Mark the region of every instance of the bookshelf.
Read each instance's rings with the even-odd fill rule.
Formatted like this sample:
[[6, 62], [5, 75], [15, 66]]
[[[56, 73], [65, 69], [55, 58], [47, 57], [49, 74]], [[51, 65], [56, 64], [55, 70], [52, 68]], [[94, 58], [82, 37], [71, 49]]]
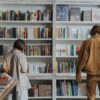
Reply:
[[[29, 48], [31, 48], [29, 51], [29, 49], [25, 51], [31, 72], [29, 71], [28, 75], [29, 79], [32, 84], [37, 86], [34, 91], [37, 91], [39, 92], [39, 84], [43, 86], [44, 85], [51, 85], [51, 88], [49, 88], [49, 96], [41, 96], [37, 95], [37, 92], [36, 93], [36, 95], [32, 95], [28, 97], [29, 99], [30, 100], [71, 100], [73, 99], [78, 100], [76, 99], [82, 100], [87, 98], [86, 96], [82, 96], [64, 95], [57, 96], [57, 82], [62, 84], [63, 80], [65, 83], [65, 81], [70, 83], [70, 81], [75, 81], [75, 63], [77, 63], [78, 54], [77, 56], [77, 54], [80, 48], [82, 41], [90, 37], [87, 35], [92, 26], [96, 24], [100, 25], [100, 19], [99, 21], [94, 18], [94, 20], [92, 17], [87, 19], [81, 21], [81, 19], [77, 21], [73, 20], [70, 20], [70, 8], [80, 8], [80, 14], [78, 14], [78, 17], [81, 16], [82, 11], [88, 11], [92, 12], [92, 9], [97, 8], [97, 10], [100, 10], [100, 1], [98, 0], [94, 1], [94, 0], [64, 0], [23, 0], [10, 0], [8, 1], [4, 0], [0, 0], [0, 17], [2, 13], [2, 12], [6, 12], [8, 9], [8, 12], [13, 10], [15, 13], [20, 10], [20, 12], [25, 14], [25, 16], [24, 20], [15, 20], [16, 18], [12, 20], [8, 19], [4, 20], [0, 18], [0, 29], [5, 28], [3, 31], [5, 35], [3, 37], [1, 36], [2, 32], [0, 31], [0, 45], [9, 45], [7, 46], [11, 47], [6, 49], [10, 50], [12, 45], [15, 40], [19, 38], [23, 39]], [[43, 13], [49, 10], [50, 15], [48, 20], [48, 15], [43, 21], [43, 18], [34, 19], [33, 17], [27, 18], [27, 11], [34, 13], [38, 12], [38, 10], [40, 10], [42, 14]], [[57, 16], [57, 6], [59, 5], [63, 6], [67, 9], [68, 8], [67, 12], [68, 16], [66, 15], [67, 20], [56, 20]], [[7, 35], [9, 34], [9, 30], [14, 31], [15, 31], [16, 35], [16, 36], [11, 35], [13, 34]], [[82, 79], [85, 80], [86, 78], [86, 74], [82, 73]], [[0, 57], [0, 63], [2, 63], [3, 54]], [[100, 99], [100, 95], [95, 98]], [[50, 43], [50, 47], [46, 47], [46, 45], [49, 45]], [[18, 35], [19, 32], [22, 35]], [[17, 33], [18, 30], [22, 30], [18, 32]], [[41, 49], [41, 45], [42, 47], [43, 45], [42, 50]], [[62, 67], [64, 69], [61, 69], [61, 65]], [[34, 50], [34, 53], [31, 51]], [[67, 66], [67, 69], [64, 67]], [[91, 12], [91, 16], [93, 16], [92, 14]], [[31, 54], [29, 53], [27, 52], [31, 52]], [[27, 33], [27, 35], [24, 34]]]
[[[96, 14], [94, 16], [94, 9], [99, 9], [100, 11], [100, 3], [97, 3], [100, 1], [87, 0], [89, 1], [83, 0], [53, 0], [55, 1], [54, 4], [54, 23], [54, 39], [55, 51], [54, 49], [55, 55], [54, 53], [55, 61], [55, 69], [54, 69], [56, 80], [56, 88], [55, 95], [56, 99], [54, 100], [78, 100], [83, 100], [87, 99], [86, 94], [83, 93], [83, 97], [81, 93], [82, 92], [84, 91], [79, 92], [82, 86], [85, 89], [86, 84], [85, 86], [84, 82], [86, 79], [86, 74], [82, 73], [81, 75], [83, 83], [83, 85], [77, 85], [77, 83], [75, 81], [76, 77], [75, 74], [75, 70], [76, 66], [74, 65], [77, 63], [78, 53], [79, 49], [80, 51], [80, 46], [82, 42], [83, 41], [88, 38], [90, 37], [89, 34], [89, 32], [92, 26], [96, 24], [99, 25], [100, 25], [100, 20], [93, 19]], [[97, 92], [96, 95], [97, 95], [96, 98], [99, 99], [100, 99], [100, 97]], [[85, 15], [88, 11], [90, 11], [90, 15], [88, 15], [89, 13]], [[74, 61], [75, 61], [74, 63], [70, 63]], [[96, 91], [98, 92], [98, 88]], [[96, 16], [100, 17], [99, 15]], [[82, 31], [85, 30], [84, 32]]]
[[60, 21], [56, 21], [57, 24], [64, 25], [62, 24], [69, 25], [92, 25], [97, 24], [98, 26], [99, 22], [97, 21], [92, 22], [90, 21], [83, 21], [85, 22], [77, 21], [79, 22], [73, 21], [62, 21], [58, 22]]
[[[4, 51], [5, 50], [10, 51], [12, 47], [12, 45], [16, 39], [20, 38], [24, 40], [26, 44], [26, 48], [25, 53], [28, 61], [29, 71], [28, 76], [33, 88], [35, 88], [33, 90], [34, 92], [30, 95], [30, 93], [28, 99], [31, 100], [52, 100], [53, 98], [52, 94], [53, 92], [52, 85], [53, 87], [53, 73], [52, 68], [53, 70], [52, 63], [53, 56], [52, 53], [52, 46], [53, 41], [52, 30], [53, 21], [52, 16], [53, 5], [52, 4], [52, 0], [43, 0], [41, 3], [41, 0], [27, 0], [22, 1], [14, 0], [4, 1], [0, 0], [0, 43], [1, 47], [0, 49]], [[3, 54], [1, 54], [0, 57], [0, 62], [2, 63]]]

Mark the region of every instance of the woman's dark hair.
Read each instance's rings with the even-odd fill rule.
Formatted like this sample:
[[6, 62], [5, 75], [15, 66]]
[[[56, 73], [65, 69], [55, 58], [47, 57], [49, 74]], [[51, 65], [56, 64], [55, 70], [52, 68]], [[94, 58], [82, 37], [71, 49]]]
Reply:
[[13, 47], [14, 48], [15, 48], [19, 50], [24, 50], [23, 46], [25, 46], [25, 42], [23, 40], [19, 39], [18, 39], [14, 42]]
[[95, 27], [94, 25], [90, 32], [90, 35], [93, 36], [96, 34], [99, 34], [100, 36], [100, 26], [99, 25], [95, 25]]

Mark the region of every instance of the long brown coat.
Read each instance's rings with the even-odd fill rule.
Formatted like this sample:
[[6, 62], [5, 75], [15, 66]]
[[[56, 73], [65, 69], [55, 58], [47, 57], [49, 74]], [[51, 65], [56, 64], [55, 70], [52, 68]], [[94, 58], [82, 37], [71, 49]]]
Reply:
[[93, 36], [90, 38], [84, 41], [82, 45], [80, 50], [78, 59], [79, 59], [76, 70], [76, 78], [77, 82], [80, 82], [81, 80], [81, 71], [85, 72], [90, 75], [100, 75], [100, 35], [97, 35]]

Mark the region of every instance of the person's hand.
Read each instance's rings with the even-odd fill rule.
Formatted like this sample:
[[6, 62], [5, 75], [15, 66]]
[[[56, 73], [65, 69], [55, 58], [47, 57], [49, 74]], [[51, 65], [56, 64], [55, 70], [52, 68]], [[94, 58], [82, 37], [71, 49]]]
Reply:
[[80, 75], [76, 75], [76, 81], [77, 83], [81, 83], [81, 76]]

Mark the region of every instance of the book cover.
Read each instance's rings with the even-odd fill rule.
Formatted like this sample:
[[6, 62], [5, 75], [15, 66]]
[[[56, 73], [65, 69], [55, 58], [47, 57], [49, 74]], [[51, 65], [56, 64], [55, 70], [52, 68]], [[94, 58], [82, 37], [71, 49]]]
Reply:
[[39, 87], [39, 96], [45, 96], [46, 93], [45, 88], [46, 88], [44, 84], [40, 84]]
[[38, 85], [34, 85], [34, 97], [38, 97], [39, 95], [39, 89]]
[[100, 90], [99, 92], [99, 86], [98, 85], [100, 84], [97, 84], [96, 87], [96, 96], [100, 96], [99, 95]]
[[0, 45], [0, 56], [3, 55], [3, 45]]
[[45, 95], [47, 96], [51, 96], [52, 94], [52, 88], [50, 84], [49, 84], [45, 85], [45, 87], [46, 91], [45, 89], [46, 93]]
[[100, 8], [92, 8], [92, 21], [100, 21]]
[[33, 63], [28, 63], [29, 71], [30, 74], [34, 74], [35, 71], [34, 70]]
[[86, 11], [82, 11], [82, 21], [91, 21], [92, 19], [92, 11], [90, 10]]
[[56, 82], [57, 90], [56, 92], [57, 96], [61, 96], [61, 90], [60, 81], [58, 81]]
[[57, 5], [56, 8], [56, 20], [59, 21], [68, 21], [69, 19], [69, 9], [67, 5]]
[[81, 83], [79, 84], [78, 85], [78, 96], [86, 96], [87, 94], [86, 87], [86, 83]]
[[78, 39], [78, 31], [77, 27], [71, 27], [70, 30], [70, 38], [73, 39]]
[[70, 21], [80, 21], [81, 20], [80, 9], [81, 8], [76, 8], [72, 7], [74, 8], [70, 8]]
[[81, 27], [79, 28], [78, 29], [78, 39], [86, 39], [89, 32], [87, 28], [85, 27], [86, 28], [82, 27]]

